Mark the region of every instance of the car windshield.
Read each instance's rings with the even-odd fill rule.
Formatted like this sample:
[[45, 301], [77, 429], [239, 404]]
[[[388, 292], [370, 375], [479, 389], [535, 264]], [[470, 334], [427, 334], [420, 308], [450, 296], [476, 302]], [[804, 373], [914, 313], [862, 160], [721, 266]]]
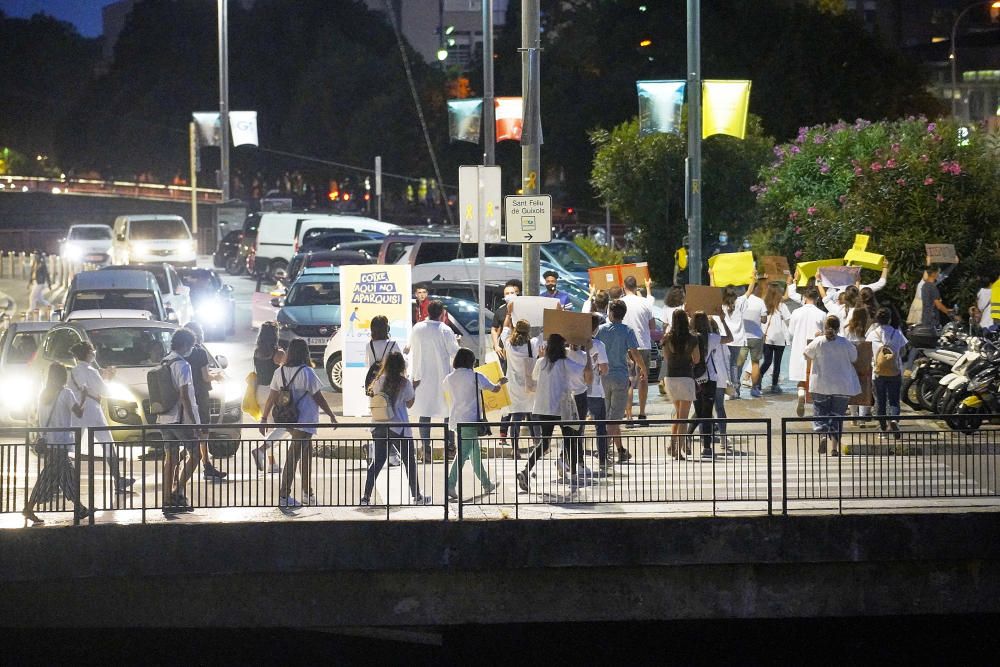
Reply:
[[97, 363], [103, 367], [153, 366], [160, 363], [169, 352], [172, 331], [168, 329], [149, 327], [118, 327], [111, 329], [97, 329], [89, 332], [89, 338], [95, 348]]
[[166, 271], [163, 266], [151, 265], [133, 265], [129, 266], [123, 266], [122, 269], [136, 269], [146, 271], [153, 275], [159, 287], [161, 294], [166, 295], [171, 294], [167, 279]]
[[179, 272], [180, 277], [183, 284], [191, 289], [192, 292], [198, 291], [215, 290], [221, 288], [221, 281], [216, 274], [209, 270], [205, 269], [194, 269], [190, 270], [184, 270]]
[[6, 364], [25, 364], [31, 361], [39, 347], [45, 332], [18, 332], [14, 336], [10, 344], [5, 360]]
[[112, 234], [110, 227], [101, 226], [97, 227], [75, 227], [70, 230], [67, 238], [70, 240], [111, 240]]
[[130, 237], [132, 241], [151, 240], [187, 240], [191, 237], [186, 225], [182, 220], [169, 219], [145, 220], [131, 220], [130, 225]]
[[336, 305], [340, 305], [340, 284], [336, 282], [309, 282], [297, 281], [291, 288], [284, 305], [293, 306]]
[[553, 261], [567, 271], [585, 271], [598, 265], [587, 255], [587, 254], [574, 244], [570, 243], [551, 243], [543, 246], [546, 252], [551, 256]]
[[160, 315], [155, 296], [152, 292], [137, 290], [95, 290], [93, 291], [81, 291], [74, 294], [68, 307], [67, 312], [83, 310], [106, 309], [118, 309], [141, 310], [150, 312], [155, 319]]
[[[468, 333], [473, 335], [478, 334], [479, 330], [478, 323], [478, 309], [475, 303], [468, 301], [457, 299], [443, 299], [448, 316], [459, 323]], [[492, 321], [492, 315], [487, 312], [485, 318], [487, 323]]]

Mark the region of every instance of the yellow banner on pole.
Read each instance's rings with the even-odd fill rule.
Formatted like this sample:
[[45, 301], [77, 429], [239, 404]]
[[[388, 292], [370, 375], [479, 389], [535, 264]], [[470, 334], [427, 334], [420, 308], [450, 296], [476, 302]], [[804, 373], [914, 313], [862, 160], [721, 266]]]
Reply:
[[822, 267], [833, 266], [844, 266], [844, 260], [839, 258], [834, 259], [816, 260], [797, 263], [797, 269], [799, 273], [798, 286], [802, 287], [807, 285], [809, 279], [817, 276], [818, 269]]
[[867, 251], [851, 249], [846, 252], [844, 260], [851, 264], [878, 271], [882, 270], [885, 259], [883, 255]]
[[[499, 392], [482, 391], [483, 403], [484, 407], [487, 412], [495, 411], [510, 406], [511, 402], [507, 387], [503, 385]], [[495, 384], [499, 383], [501, 377], [503, 377], [503, 372], [498, 361], [493, 362], [475, 368], [475, 371], [480, 372]]]
[[703, 105], [703, 139], [715, 134], [725, 134], [741, 139], [745, 139], [751, 81], [747, 80], [705, 80], [702, 85]]
[[712, 286], [723, 287], [731, 285], [749, 285], [754, 281], [755, 264], [752, 252], [746, 252], [717, 254], [708, 259], [708, 266], [710, 270], [710, 280]]

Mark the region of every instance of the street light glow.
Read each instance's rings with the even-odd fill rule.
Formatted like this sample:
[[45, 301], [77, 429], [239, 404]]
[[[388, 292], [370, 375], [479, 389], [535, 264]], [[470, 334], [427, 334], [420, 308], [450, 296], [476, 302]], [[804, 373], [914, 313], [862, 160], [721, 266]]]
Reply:
[[639, 46], [644, 48], [652, 45], [652, 40], [647, 38], [640, 41]]
[[442, 62], [446, 60], [448, 56], [448, 52], [446, 48], [442, 48], [437, 51], [437, 59]]

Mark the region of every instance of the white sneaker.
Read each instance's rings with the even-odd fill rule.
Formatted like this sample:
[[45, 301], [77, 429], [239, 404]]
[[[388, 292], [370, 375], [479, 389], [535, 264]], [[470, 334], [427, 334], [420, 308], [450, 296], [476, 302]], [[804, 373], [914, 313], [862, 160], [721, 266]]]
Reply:
[[286, 497], [279, 497], [279, 507], [301, 507], [303, 504], [290, 495]]
[[390, 467], [396, 467], [400, 466], [401, 462], [400, 456], [394, 451], [390, 453], [388, 459], [388, 463]]
[[305, 501], [304, 505], [315, 506], [318, 504], [317, 498], [314, 492], [310, 491], [306, 500]]

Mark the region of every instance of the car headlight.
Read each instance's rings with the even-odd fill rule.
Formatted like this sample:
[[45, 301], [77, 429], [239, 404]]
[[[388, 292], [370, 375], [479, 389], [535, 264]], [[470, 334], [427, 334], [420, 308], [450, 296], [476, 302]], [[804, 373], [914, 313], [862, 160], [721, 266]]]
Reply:
[[131, 244], [131, 253], [141, 255], [148, 253], [150, 248], [146, 243], [136, 242]]
[[79, 245], [67, 243], [64, 247], [63, 252], [63, 257], [70, 261], [78, 261], [82, 259], [83, 255], [83, 250]]
[[108, 382], [106, 385], [108, 392], [108, 398], [112, 400], [129, 403], [137, 403], [135, 396], [127, 386], [119, 382]]
[[17, 411], [24, 409], [33, 399], [37, 395], [38, 391], [35, 380], [29, 376], [22, 376], [7, 377], [0, 385], [0, 398], [7, 409]]
[[228, 404], [234, 402], [241, 402], [246, 389], [246, 383], [236, 380], [231, 379], [223, 381], [223, 389], [224, 401]]
[[226, 319], [228, 312], [222, 300], [218, 296], [201, 302], [196, 310], [197, 319], [202, 322], [209, 325], [219, 325]]
[[109, 407], [109, 413], [113, 420], [124, 423], [128, 421], [130, 416], [135, 413], [133, 403], [130, 408], [127, 404], [119, 403], [112, 403]]

